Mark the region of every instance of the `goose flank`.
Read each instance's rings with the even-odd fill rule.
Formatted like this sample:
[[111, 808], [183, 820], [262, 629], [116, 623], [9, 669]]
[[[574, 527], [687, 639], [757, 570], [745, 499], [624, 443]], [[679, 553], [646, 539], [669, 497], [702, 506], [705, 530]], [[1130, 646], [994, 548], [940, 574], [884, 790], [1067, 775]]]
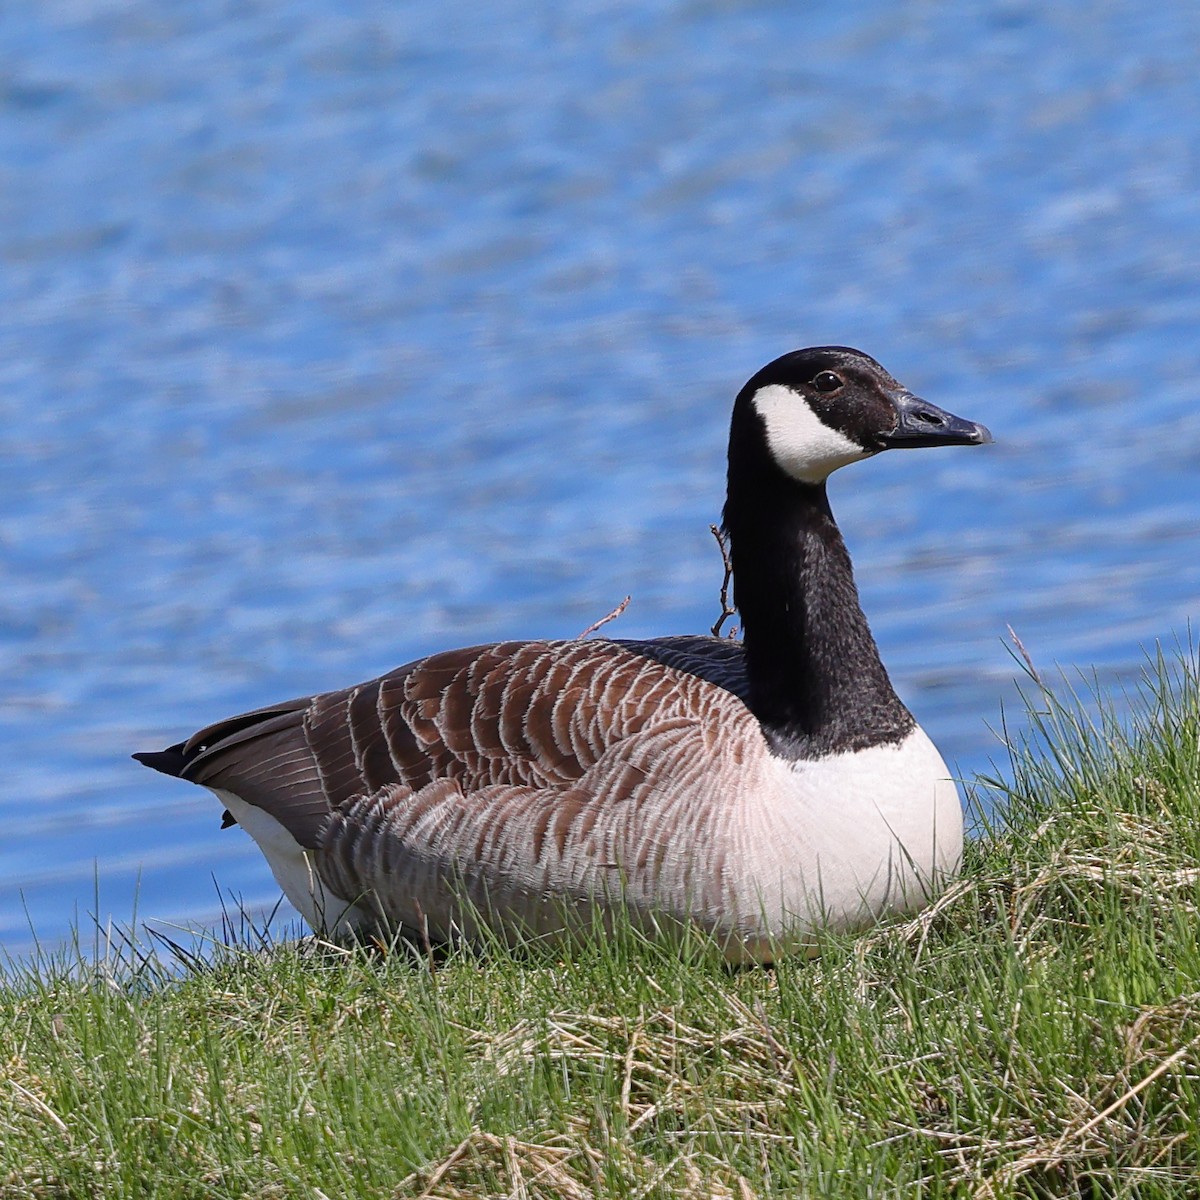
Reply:
[[437, 653], [355, 687], [297, 699], [218, 722], [163, 751], [133, 756], [152, 768], [213, 790], [235, 822], [255, 839], [288, 899], [319, 934], [410, 938], [420, 944], [477, 938], [486, 928], [506, 939], [561, 938], [578, 922], [609, 919], [619, 906], [650, 931], [690, 922], [713, 934], [733, 961], [767, 961], [779, 952], [810, 951], [818, 926], [850, 930], [927, 904], [958, 871], [962, 840], [961, 801], [943, 760], [894, 691], [861, 608], [849, 556], [827, 500], [826, 481], [834, 470], [888, 449], [988, 443], [989, 431], [912, 395], [871, 357], [847, 347], [818, 347], [786, 353], [754, 374], [736, 398], [731, 423], [725, 517], [744, 641], [685, 635], [652, 639], [508, 642]]

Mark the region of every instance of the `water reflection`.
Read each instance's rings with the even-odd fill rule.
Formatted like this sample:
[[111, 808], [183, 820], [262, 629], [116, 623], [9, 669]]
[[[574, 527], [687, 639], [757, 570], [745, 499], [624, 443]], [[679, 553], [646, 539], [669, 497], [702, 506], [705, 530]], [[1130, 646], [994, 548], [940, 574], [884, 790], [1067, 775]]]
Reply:
[[214, 879], [259, 906], [277, 894], [249, 840], [217, 829], [215, 803], [138, 769], [125, 757], [232, 711], [362, 678], [439, 647], [507, 636], [574, 634], [631, 592], [625, 635], [708, 628], [721, 572], [706, 526], [719, 514], [727, 408], [738, 385], [763, 362], [795, 344], [859, 343], [933, 400], [989, 423], [998, 443], [980, 454], [875, 462], [837, 481], [833, 500], [855, 556], [865, 604], [902, 695], [964, 773], [987, 766], [1002, 697], [1013, 698], [1005, 626], [1015, 627], [1040, 663], [1076, 664], [1118, 681], [1137, 676], [1141, 646], [1179, 629], [1198, 611], [1200, 410], [1195, 406], [1198, 212], [1195, 6], [856, 5], [570, 3], [544, 14], [501, 0], [473, 17], [410, 2], [361, 18], [325, 0], [296, 0], [225, 21], [215, 12], [154, 6], [15, 6], [0, 13], [0, 302], [0, 446], [6, 481], [0, 495], [0, 810], [9, 834], [0, 853], [0, 944], [25, 945], [26, 916], [50, 939], [95, 901], [126, 915], [140, 873], [142, 914], [171, 918], [215, 911]]

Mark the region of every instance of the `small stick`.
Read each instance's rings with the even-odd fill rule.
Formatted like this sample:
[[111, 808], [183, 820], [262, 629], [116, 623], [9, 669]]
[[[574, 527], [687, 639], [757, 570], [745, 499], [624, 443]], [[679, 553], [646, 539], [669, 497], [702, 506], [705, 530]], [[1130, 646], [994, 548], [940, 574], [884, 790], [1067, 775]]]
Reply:
[[625, 610], [631, 602], [631, 596], [627, 595], [614, 609], [605, 616], [590, 625], [578, 635], [575, 640], [583, 640], [609, 622], [619, 617]]
[[[716, 524], [710, 524], [710, 531], [716, 540], [722, 556], [724, 575], [719, 595], [722, 610], [717, 620], [711, 628], [712, 636], [721, 637], [721, 628], [726, 620], [737, 613], [737, 608], [730, 603], [729, 588], [732, 577], [732, 566], [725, 537]], [[734, 638], [739, 631], [737, 626], [732, 626], [726, 637]]]

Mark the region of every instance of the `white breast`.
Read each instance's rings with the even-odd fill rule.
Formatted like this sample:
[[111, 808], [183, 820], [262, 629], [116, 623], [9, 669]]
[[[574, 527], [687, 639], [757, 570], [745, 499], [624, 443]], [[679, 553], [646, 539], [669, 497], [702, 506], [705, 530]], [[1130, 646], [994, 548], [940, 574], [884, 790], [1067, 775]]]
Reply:
[[928, 903], [957, 872], [962, 854], [963, 820], [958, 791], [938, 751], [918, 727], [902, 743], [796, 763], [770, 758], [762, 791], [745, 793], [726, 834], [740, 847], [741, 889], [732, 904], [748, 933], [757, 919], [765, 936], [793, 944], [819, 923], [841, 931], [859, 928], [886, 914], [915, 911]]

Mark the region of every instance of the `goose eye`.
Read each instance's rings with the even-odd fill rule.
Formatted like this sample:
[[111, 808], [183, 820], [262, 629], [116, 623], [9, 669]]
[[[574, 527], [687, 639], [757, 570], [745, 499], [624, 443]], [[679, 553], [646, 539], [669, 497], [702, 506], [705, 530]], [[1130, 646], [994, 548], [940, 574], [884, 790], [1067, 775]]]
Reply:
[[813, 384], [818, 390], [824, 393], [832, 392], [843, 386], [843, 379], [832, 371], [821, 371], [814, 377]]

